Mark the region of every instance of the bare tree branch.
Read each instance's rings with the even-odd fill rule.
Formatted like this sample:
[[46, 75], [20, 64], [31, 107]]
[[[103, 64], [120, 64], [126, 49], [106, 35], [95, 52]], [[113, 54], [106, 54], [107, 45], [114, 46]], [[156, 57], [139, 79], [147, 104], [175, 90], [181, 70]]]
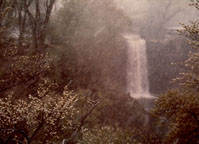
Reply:
[[95, 103], [85, 115], [81, 118], [80, 123], [77, 128], [73, 133], [69, 139], [65, 140], [63, 144], [66, 142], [72, 142], [74, 139], [78, 134], [81, 130], [81, 129], [86, 123], [86, 119], [90, 116], [93, 111], [101, 102], [102, 101]]
[[12, 131], [17, 132], [23, 135], [27, 141], [28, 143], [28, 144], [32, 143], [31, 142], [28, 136], [23, 130], [15, 129], [0, 129], [0, 131]]

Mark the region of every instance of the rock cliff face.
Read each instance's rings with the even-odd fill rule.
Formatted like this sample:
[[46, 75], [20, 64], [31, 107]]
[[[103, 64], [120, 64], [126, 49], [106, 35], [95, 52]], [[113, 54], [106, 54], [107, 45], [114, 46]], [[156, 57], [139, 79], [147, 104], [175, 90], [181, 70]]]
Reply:
[[[155, 96], [163, 93], [167, 91], [168, 89], [177, 88], [177, 84], [173, 83], [172, 80], [178, 76], [178, 73], [183, 71], [183, 67], [179, 64], [184, 62], [187, 57], [187, 55], [191, 49], [186, 43], [185, 39], [179, 36], [171, 33], [168, 37], [163, 40], [151, 40], [147, 39], [146, 42], [147, 68], [148, 67], [149, 90], [150, 93]], [[109, 75], [107, 81], [104, 81], [109, 88], [116, 89], [123, 93], [127, 92], [127, 87], [128, 80], [127, 76], [128, 58], [129, 53], [128, 52], [128, 41], [119, 37], [120, 41], [115, 41], [115, 49], [112, 53], [111, 57], [109, 57], [110, 62], [109, 67], [107, 64], [107, 70], [109, 71]]]
[[147, 50], [148, 68], [149, 74], [150, 92], [153, 94], [157, 95], [165, 92], [169, 89], [178, 87], [177, 86], [177, 85], [171, 82], [178, 74], [183, 69], [180, 65], [180, 63], [184, 62], [185, 59], [187, 54], [190, 49], [187, 45], [185, 39], [179, 38], [178, 39], [179, 36], [172, 35], [170, 39], [160, 41], [154, 40], [148, 40], [146, 44], [147, 46]]
[[[184, 69], [180, 64], [186, 59], [188, 52], [192, 49], [186, 44], [186, 40], [183, 38], [181, 38], [177, 35], [172, 34], [164, 40], [146, 40], [146, 47], [147, 63], [148, 71], [149, 87], [149, 91], [153, 96], [161, 94], [165, 92], [169, 89], [176, 88], [177, 84], [172, 83], [172, 79], [176, 78], [179, 72], [180, 72]], [[129, 56], [128, 47], [128, 41], [119, 37], [120, 41], [115, 40], [114, 45], [115, 45], [114, 51], [110, 52], [112, 53], [109, 58], [110, 62], [111, 63], [107, 64], [108, 77], [103, 81], [106, 87], [115, 90], [119, 91], [123, 93], [127, 92], [127, 87], [128, 80], [127, 76], [128, 62], [128, 54]], [[114, 47], [111, 43], [110, 51]]]

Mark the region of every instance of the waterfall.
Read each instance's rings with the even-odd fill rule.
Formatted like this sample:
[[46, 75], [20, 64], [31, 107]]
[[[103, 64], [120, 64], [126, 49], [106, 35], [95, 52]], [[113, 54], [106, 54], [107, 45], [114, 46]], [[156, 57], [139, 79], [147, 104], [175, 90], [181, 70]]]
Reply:
[[142, 98], [154, 98], [150, 95], [149, 91], [148, 72], [147, 66], [146, 47], [145, 40], [139, 37], [141, 36], [138, 35], [128, 34], [124, 35], [128, 43], [128, 56], [127, 75], [127, 92], [130, 93], [131, 97], [139, 99]]

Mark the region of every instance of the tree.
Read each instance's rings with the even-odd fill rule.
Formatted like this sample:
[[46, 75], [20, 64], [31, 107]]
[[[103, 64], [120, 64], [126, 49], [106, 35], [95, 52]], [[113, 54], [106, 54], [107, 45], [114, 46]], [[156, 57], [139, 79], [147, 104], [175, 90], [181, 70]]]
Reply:
[[[49, 63], [50, 65], [49, 57], [47, 53], [39, 53], [42, 52], [32, 48], [33, 46], [31, 42], [27, 42], [23, 37], [25, 33], [29, 36], [29, 31], [31, 27], [29, 27], [30, 17], [28, 20], [28, 15], [33, 15], [35, 16], [38, 12], [39, 21], [35, 21], [33, 24], [38, 23], [39, 27], [43, 27], [37, 32], [41, 33], [43, 28], [46, 29], [48, 24], [53, 5], [55, 1], [54, 0], [46, 1], [46, 6], [42, 7], [38, 0], [37, 2], [32, 0], [19, 0], [17, 1], [2, 1], [0, 9], [2, 13], [1, 20], [1, 25], [5, 27], [5, 28], [1, 30], [0, 44], [1, 50], [1, 54], [0, 55], [1, 59], [0, 64], [1, 69], [0, 72], [0, 91], [1, 95], [10, 90], [14, 90], [14, 95], [20, 95], [22, 97], [31, 91], [36, 91], [38, 83], [39, 83], [39, 79], [45, 75], [49, 69]], [[7, 32], [10, 31], [13, 33], [13, 27], [19, 28], [19, 37], [14, 37]], [[8, 21], [13, 21], [10, 25], [4, 24]], [[41, 40], [39, 36], [35, 36], [40, 40]], [[17, 18], [17, 24], [15, 20], [16, 20]], [[50, 46], [45, 46], [46, 48]]]
[[83, 133], [82, 138], [79, 142], [81, 144], [107, 144], [111, 143], [118, 144], [124, 143], [126, 144], [130, 143], [133, 144], [137, 144], [139, 143], [135, 140], [131, 138], [131, 133], [121, 129], [118, 127], [114, 128], [109, 126], [105, 126], [101, 127], [96, 127], [92, 129], [88, 129], [86, 128], [82, 129]]
[[[27, 42], [23, 39], [21, 39], [22, 45], [18, 45], [17, 40], [10, 37], [6, 34], [0, 37], [1, 54], [0, 55], [1, 59], [0, 64], [1, 69], [0, 72], [0, 118], [1, 116], [0, 125], [0, 143], [51, 143], [57, 141], [62, 141], [62, 139], [66, 139], [70, 142], [76, 141], [77, 137], [81, 131], [82, 127], [86, 125], [88, 117], [92, 114], [93, 110], [98, 106], [98, 102], [89, 101], [89, 105], [82, 115], [79, 115], [79, 109], [77, 96], [62, 85], [61, 86], [53, 81], [51, 75], [49, 74], [52, 69], [50, 59], [48, 53], [41, 53], [32, 49], [32, 44]], [[23, 2], [30, 2], [30, 12], [31, 12], [31, 6], [35, 9], [35, 5], [31, 5], [31, 1], [18, 1], [22, 9], [21, 13], [23, 21], [26, 21], [23, 26], [24, 29], [29, 30], [27, 25], [28, 21], [26, 18], [24, 10]], [[6, 18], [6, 6], [1, 17], [3, 22]], [[15, 24], [11, 25], [15, 27]]]
[[[125, 90], [119, 86], [125, 86], [125, 72], [120, 68], [126, 66], [126, 54], [125, 47], [127, 46], [125, 40], [121, 34], [125, 32], [129, 28], [130, 22], [129, 18], [119, 9], [116, 6], [112, 0], [104, 1], [106, 0], [101, 1], [99, 0], [95, 1], [85, 0], [78, 0], [76, 1], [70, 0], [68, 1], [64, 1], [63, 5], [55, 16], [56, 17], [52, 17], [53, 20], [51, 24], [53, 30], [50, 39], [52, 39], [52, 44], [59, 45], [59, 49], [54, 49], [52, 53], [59, 53], [59, 58], [58, 62], [62, 64], [57, 68], [62, 70], [60, 75], [69, 78], [73, 83], [71, 84], [75, 87], [90, 88], [96, 89], [97, 87], [103, 89], [111, 88], [119, 91]], [[73, 71], [72, 75], [70, 75], [70, 71]], [[65, 61], [64, 65], [61, 61]]]
[[21, 99], [15, 100], [10, 94], [7, 98], [0, 99], [0, 118], [1, 116], [0, 125], [0, 141], [3, 143], [11, 143], [11, 142], [32, 144], [37, 143], [51, 143], [54, 141], [61, 141], [62, 139], [61, 137], [64, 132], [66, 136], [67, 131], [70, 131], [73, 123], [73, 119], [76, 112], [75, 107], [77, 100], [77, 96], [70, 91], [68, 91], [66, 86], [62, 94], [57, 94], [48, 88], [57, 85], [45, 79], [43, 84], [41, 83], [38, 89], [38, 95], [37, 97], [29, 95], [29, 98], [26, 100]]
[[[179, 89], [170, 91], [166, 94], [159, 97], [157, 100], [155, 108], [153, 114], [165, 121], [169, 124], [167, 136], [166, 134], [165, 138], [165, 143], [175, 143], [179, 144], [184, 143], [189, 144], [194, 143], [198, 143], [199, 141], [198, 137], [199, 133], [199, 96], [198, 85], [199, 71], [198, 67], [199, 63], [199, 54], [197, 50], [198, 49], [194, 49], [192, 53], [190, 53], [188, 58], [184, 64], [184, 72], [180, 73], [178, 78], [174, 80], [180, 84]], [[182, 25], [184, 29], [180, 33], [188, 38], [188, 43], [195, 48], [197, 48], [198, 48], [199, 37], [198, 28], [199, 30], [198, 20], [190, 25]], [[197, 1], [193, 1], [191, 5], [195, 6], [197, 9], [199, 2]]]
[[[149, 39], [154, 38], [152, 39], [158, 40], [162, 40], [166, 38], [167, 32], [168, 24], [175, 19], [178, 14], [183, 11], [183, 9], [180, 4], [179, 1], [173, 0], [167, 0], [163, 1], [159, 0], [155, 0], [151, 1], [149, 0], [149, 7], [148, 12], [146, 16], [142, 28], [144, 29], [141, 31], [146, 38]], [[184, 4], [185, 2], [187, 2], [182, 0], [181, 3]], [[151, 23], [150, 24], [150, 25], [147, 24]]]
[[[40, 2], [42, 1], [36, 0], [16, 0], [12, 1], [2, 0], [0, 4], [0, 9], [4, 9], [8, 7], [12, 8], [12, 10], [9, 14], [9, 21], [13, 21], [12, 26], [13, 27], [17, 28], [18, 35], [19, 47], [23, 46], [22, 45], [22, 41], [24, 43], [24, 36], [26, 33], [26, 37], [28, 36], [32, 42], [36, 50], [41, 52], [44, 48], [45, 39], [46, 39], [47, 28], [50, 18], [53, 8], [54, 4], [56, 0], [47, 0]], [[30, 31], [31, 28], [31, 33]]]

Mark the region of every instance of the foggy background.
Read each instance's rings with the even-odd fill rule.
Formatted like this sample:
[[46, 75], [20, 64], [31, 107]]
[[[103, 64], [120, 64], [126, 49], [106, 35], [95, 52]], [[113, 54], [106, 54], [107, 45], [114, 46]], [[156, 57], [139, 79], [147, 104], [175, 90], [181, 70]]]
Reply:
[[[191, 41], [193, 46], [198, 47], [199, 38], [198, 23], [192, 26], [191, 21], [198, 21], [198, 10], [193, 6], [189, 6], [191, 1], [187, 0], [0, 0], [0, 118], [0, 143], [30, 143], [95, 144], [108, 144], [113, 143], [120, 144], [153, 144], [170, 143], [198, 143], [199, 128], [199, 101], [198, 96], [199, 90], [198, 86], [199, 82], [199, 54], [187, 42], [187, 36]], [[189, 24], [191, 28], [183, 27], [180, 23]], [[176, 78], [183, 83], [172, 82]], [[182, 30], [181, 36], [177, 30]], [[199, 2], [195, 1], [198, 6]]]
[[[168, 28], [169, 27], [174, 27], [179, 26], [179, 23], [186, 23], [186, 24], [190, 21], [195, 20], [195, 19], [198, 15], [197, 10], [190, 6], [189, 7], [190, 1], [188, 0], [163, 0], [165, 1], [157, 0], [113, 0], [117, 3], [118, 7], [122, 9], [132, 20], [133, 21], [135, 21], [140, 24], [144, 23], [150, 25], [157, 22], [162, 20], [165, 16], [167, 17], [172, 16], [172, 18], [167, 21], [165, 21]], [[153, 23], [148, 23], [151, 22]]]

